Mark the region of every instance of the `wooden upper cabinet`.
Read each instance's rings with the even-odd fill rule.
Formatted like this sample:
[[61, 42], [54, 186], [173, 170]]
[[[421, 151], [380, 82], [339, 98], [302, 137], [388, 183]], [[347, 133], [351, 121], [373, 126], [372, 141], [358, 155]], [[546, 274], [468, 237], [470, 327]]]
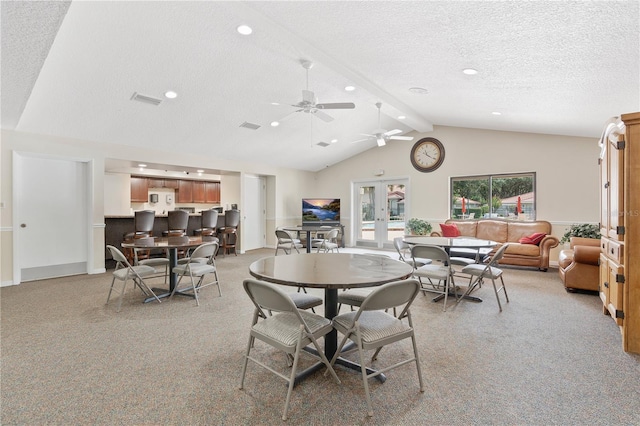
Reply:
[[148, 179], [144, 177], [131, 176], [131, 202], [143, 202], [143, 203], [148, 201]]
[[162, 187], [167, 188], [178, 189], [179, 183], [178, 184], [179, 181], [175, 179], [165, 179], [164, 182], [164, 186]]
[[148, 188], [164, 188], [165, 182], [165, 180], [160, 178], [147, 178], [148, 184]]
[[177, 198], [176, 203], [189, 203], [193, 202], [193, 181], [185, 180], [178, 180], [178, 185], [176, 197]]
[[205, 203], [213, 203], [220, 204], [220, 182], [205, 182]]
[[203, 181], [193, 181], [193, 202], [198, 203], [205, 203], [205, 182]]

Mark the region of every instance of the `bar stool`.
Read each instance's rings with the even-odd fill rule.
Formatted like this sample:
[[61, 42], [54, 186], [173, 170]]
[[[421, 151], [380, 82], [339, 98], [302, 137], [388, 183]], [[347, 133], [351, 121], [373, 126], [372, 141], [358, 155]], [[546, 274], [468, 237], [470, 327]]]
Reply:
[[234, 255], [236, 255], [237, 228], [240, 220], [240, 210], [227, 210], [225, 213], [225, 226], [218, 229], [221, 235], [222, 247], [221, 245], [223, 256], [233, 250]]
[[163, 236], [185, 236], [187, 232], [188, 223], [189, 217], [189, 212], [182, 210], [172, 210], [168, 212], [168, 227], [167, 231], [162, 232]]
[[[123, 241], [129, 241], [135, 239], [152, 237], [153, 232], [153, 228], [155, 216], [155, 211], [151, 210], [134, 211], [134, 231], [123, 234]], [[130, 264], [134, 264], [134, 254], [132, 248], [123, 250], [126, 257]], [[141, 259], [147, 258], [149, 253], [138, 253]]]
[[195, 231], [196, 235], [209, 236], [216, 236], [217, 232], [218, 211], [213, 209], [209, 210], [203, 210], [201, 213], [201, 228]]

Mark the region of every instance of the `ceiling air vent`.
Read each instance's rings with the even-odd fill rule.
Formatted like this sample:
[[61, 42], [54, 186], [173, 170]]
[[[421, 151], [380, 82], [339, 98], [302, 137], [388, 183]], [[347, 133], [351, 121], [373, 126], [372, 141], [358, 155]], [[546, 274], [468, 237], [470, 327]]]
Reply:
[[262, 126], [252, 123], [244, 121], [239, 127], [250, 129], [252, 130], [256, 130]]
[[325, 147], [330, 145], [330, 143], [325, 142], [321, 141], [317, 143], [318, 146]]
[[162, 100], [148, 96], [143, 95], [136, 92], [134, 92], [131, 98], [131, 100], [137, 101], [157, 106], [162, 102]]

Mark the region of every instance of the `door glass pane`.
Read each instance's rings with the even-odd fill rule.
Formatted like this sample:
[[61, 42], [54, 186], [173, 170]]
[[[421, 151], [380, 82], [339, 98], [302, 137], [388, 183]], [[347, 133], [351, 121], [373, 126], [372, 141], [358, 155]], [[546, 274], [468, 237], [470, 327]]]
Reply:
[[396, 237], [403, 236], [405, 227], [405, 184], [386, 184], [387, 204], [387, 232], [386, 241], [392, 241]]
[[369, 240], [371, 241], [375, 239], [375, 186], [361, 186], [359, 191], [360, 199], [360, 225], [359, 230], [360, 234], [359, 238], [363, 240]]

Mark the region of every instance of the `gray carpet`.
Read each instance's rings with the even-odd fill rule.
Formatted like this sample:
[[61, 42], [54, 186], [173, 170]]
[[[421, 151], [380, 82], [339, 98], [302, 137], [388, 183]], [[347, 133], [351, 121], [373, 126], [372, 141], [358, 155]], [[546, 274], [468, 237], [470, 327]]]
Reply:
[[[142, 305], [140, 292], [129, 287], [120, 313], [115, 313], [115, 305], [104, 306], [112, 272], [95, 276], [78, 276], [33, 282], [1, 289], [1, 424], [6, 425], [76, 424], [179, 425], [256, 425], [280, 423], [286, 390], [283, 380], [254, 365], [249, 366], [244, 390], [238, 389], [240, 371], [253, 309], [241, 286], [252, 260], [272, 254], [273, 250], [257, 250], [246, 254], [218, 259], [223, 297], [211, 286], [202, 291], [200, 308], [193, 299], [181, 298]], [[293, 390], [288, 424], [335, 425], [382, 424], [386, 425], [549, 424], [574, 425], [640, 425], [640, 356], [622, 352], [620, 334], [613, 320], [603, 315], [599, 298], [591, 294], [566, 294], [555, 270], [544, 273], [533, 270], [504, 269], [511, 301], [500, 314], [490, 285], [474, 293], [485, 300], [481, 303], [463, 302], [443, 312], [441, 303], [433, 303], [430, 296], [418, 296], [413, 310], [426, 390], [420, 394], [415, 367], [407, 365], [389, 372], [386, 384], [370, 381], [375, 416], [368, 420], [360, 374], [337, 367], [342, 386], [318, 373]], [[384, 349], [375, 365], [383, 366], [412, 350], [408, 341]], [[257, 342], [256, 353], [286, 372], [285, 356]]]

